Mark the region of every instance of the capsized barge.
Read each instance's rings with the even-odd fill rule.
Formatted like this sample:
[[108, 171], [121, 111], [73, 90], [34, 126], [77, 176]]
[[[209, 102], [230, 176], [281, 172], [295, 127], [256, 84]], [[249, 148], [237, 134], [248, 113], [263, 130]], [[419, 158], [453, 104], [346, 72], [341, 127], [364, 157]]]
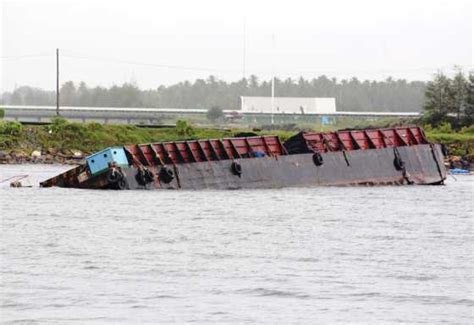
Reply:
[[277, 136], [263, 136], [140, 144], [108, 148], [87, 157], [85, 163], [41, 183], [42, 188], [52, 186], [95, 189], [230, 189], [277, 188], [295, 186], [344, 185], [392, 185], [415, 184], [442, 184], [446, 177], [446, 171], [443, 162], [443, 152], [441, 146], [428, 141], [422, 129], [418, 127], [398, 127], [381, 129], [351, 130], [332, 132], [301, 132], [290, 138], [283, 144]]

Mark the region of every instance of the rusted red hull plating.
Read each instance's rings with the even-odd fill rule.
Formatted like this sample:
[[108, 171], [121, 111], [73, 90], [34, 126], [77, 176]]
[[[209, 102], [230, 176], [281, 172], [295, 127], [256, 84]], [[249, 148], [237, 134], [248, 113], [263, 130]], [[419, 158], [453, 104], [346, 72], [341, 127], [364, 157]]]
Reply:
[[285, 146], [290, 154], [316, 152], [325, 153], [323, 152], [344, 151], [389, 148], [418, 145], [429, 143], [422, 129], [418, 127], [400, 127], [398, 128], [377, 129], [357, 130], [352, 130], [333, 132], [302, 132], [292, 137], [285, 142]]
[[[224, 139], [220, 140], [200, 140], [132, 145], [125, 147], [130, 163], [129, 167], [112, 167], [109, 172], [96, 176], [88, 175], [87, 165], [81, 166], [41, 183], [42, 187], [55, 186], [86, 188], [155, 189], [203, 189], [276, 188], [288, 186], [408, 184], [441, 184], [446, 177], [440, 145], [429, 144], [422, 129], [417, 127], [399, 127], [401, 128], [358, 130], [319, 133], [311, 132], [300, 133], [290, 138], [283, 145], [278, 137], [272, 136]], [[110, 173], [117, 171], [123, 180], [119, 183], [111, 183]]]
[[195, 140], [175, 142], [156, 143], [146, 144], [139, 144], [125, 147], [132, 154], [135, 161], [146, 166], [152, 166], [172, 164], [181, 164], [203, 162], [249, 158], [254, 158], [258, 153], [273, 157], [287, 154], [286, 150], [277, 136], [264, 136], [260, 137], [235, 138], [207, 140]]

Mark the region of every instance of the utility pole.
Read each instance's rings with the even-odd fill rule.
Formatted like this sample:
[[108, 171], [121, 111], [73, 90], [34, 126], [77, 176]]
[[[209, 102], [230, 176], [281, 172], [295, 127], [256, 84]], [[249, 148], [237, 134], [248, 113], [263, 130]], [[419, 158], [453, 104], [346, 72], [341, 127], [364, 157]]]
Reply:
[[275, 90], [274, 85], [275, 78], [273, 74], [272, 78], [271, 87], [271, 123], [273, 126], [274, 122], [274, 94]]
[[272, 38], [272, 49], [273, 47], [272, 56], [273, 60], [272, 69], [272, 73], [271, 92], [271, 125], [275, 124], [274, 123], [274, 105], [275, 85], [275, 36], [273, 33]]
[[56, 115], [58, 116], [60, 115], [59, 110], [59, 99], [60, 101], [59, 94], [59, 49], [56, 49]]
[[247, 78], [246, 77], [246, 19], [244, 16], [243, 27], [243, 79]]

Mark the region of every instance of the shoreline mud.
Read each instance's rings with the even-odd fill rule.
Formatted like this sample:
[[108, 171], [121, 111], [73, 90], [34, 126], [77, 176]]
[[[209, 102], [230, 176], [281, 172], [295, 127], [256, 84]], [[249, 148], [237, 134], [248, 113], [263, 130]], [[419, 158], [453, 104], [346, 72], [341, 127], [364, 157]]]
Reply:
[[48, 150], [43, 152], [39, 151], [34, 151], [29, 155], [21, 151], [16, 151], [14, 150], [9, 152], [5, 151], [0, 151], [0, 165], [7, 165], [30, 164], [49, 164], [72, 165], [77, 165], [85, 162], [85, 158], [87, 154], [77, 151], [69, 153], [65, 153], [60, 151], [54, 150]]

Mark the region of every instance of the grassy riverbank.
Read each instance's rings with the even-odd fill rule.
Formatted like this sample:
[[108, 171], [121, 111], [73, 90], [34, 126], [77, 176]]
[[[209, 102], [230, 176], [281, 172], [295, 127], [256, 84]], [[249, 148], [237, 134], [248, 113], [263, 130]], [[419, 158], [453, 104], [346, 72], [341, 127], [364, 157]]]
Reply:
[[[282, 129], [266, 130], [224, 129], [201, 128], [193, 127], [185, 122], [179, 121], [175, 128], [147, 128], [125, 125], [104, 125], [96, 123], [70, 123], [63, 119], [57, 119], [50, 125], [40, 126], [22, 125], [16, 122], [0, 121], [0, 150], [8, 154], [12, 152], [24, 156], [29, 156], [35, 151], [53, 154], [60, 152], [66, 157], [78, 152], [88, 154], [102, 149], [109, 146], [128, 144], [206, 138], [218, 138], [231, 137], [241, 132], [254, 132], [258, 134], [278, 134], [284, 141], [299, 130], [286, 127], [287, 131]], [[474, 157], [474, 127], [467, 128], [455, 133], [447, 124], [437, 129], [426, 127], [426, 133], [431, 141], [447, 144], [453, 150], [453, 154]]]
[[0, 121], [0, 150], [5, 151], [15, 150], [29, 154], [34, 150], [47, 151], [60, 151], [66, 153], [70, 151], [81, 151], [88, 154], [110, 146], [128, 144], [197, 139], [222, 138], [234, 136], [240, 132], [255, 132], [259, 134], [276, 134], [285, 139], [297, 132], [278, 130], [256, 131], [240, 129], [196, 128], [183, 121], [178, 121], [176, 127], [164, 128], [150, 128], [127, 125], [105, 125], [97, 123], [72, 123], [62, 119], [56, 119], [52, 124], [42, 126], [24, 125], [14, 122]]

